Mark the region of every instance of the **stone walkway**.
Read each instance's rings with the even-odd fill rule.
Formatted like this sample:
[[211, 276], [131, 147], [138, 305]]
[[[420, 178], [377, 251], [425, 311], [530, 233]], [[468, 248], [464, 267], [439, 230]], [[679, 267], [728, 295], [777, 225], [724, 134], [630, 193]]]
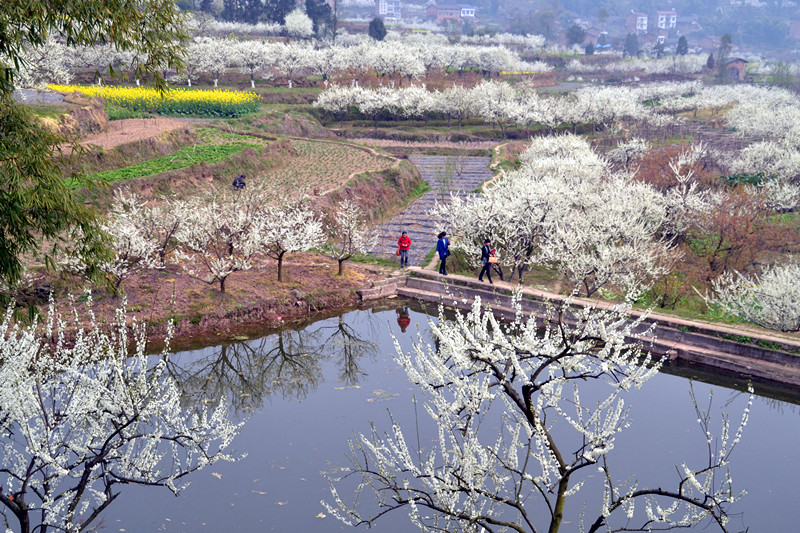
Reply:
[[[413, 202], [401, 213], [389, 221], [375, 228], [379, 235], [377, 247], [369, 253], [387, 257], [396, 257], [397, 241], [402, 231], [407, 231], [412, 241], [410, 252], [410, 265], [422, 265], [426, 256], [436, 244], [438, 232], [448, 229], [441, 226], [441, 221], [429, 214], [437, 201], [442, 202], [442, 188], [446, 189], [445, 201], [449, 201], [450, 193], [454, 192], [466, 194], [472, 194], [480, 184], [492, 178], [492, 171], [488, 168], [490, 157], [462, 157], [458, 158], [439, 156], [419, 156], [409, 158], [419, 169], [423, 177], [430, 185], [432, 189]], [[441, 176], [445, 169], [454, 173], [449, 183], [443, 185]], [[461, 171], [459, 176], [457, 170], [460, 166]]]

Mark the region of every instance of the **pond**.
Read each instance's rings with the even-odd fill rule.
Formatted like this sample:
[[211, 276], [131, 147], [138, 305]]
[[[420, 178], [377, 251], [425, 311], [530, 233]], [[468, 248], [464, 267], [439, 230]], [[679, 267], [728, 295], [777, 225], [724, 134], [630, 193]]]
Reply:
[[[394, 308], [354, 310], [338, 317], [321, 320], [294, 331], [289, 329], [259, 339], [172, 354], [170, 369], [187, 391], [212, 403], [222, 395], [232, 398], [238, 416], [251, 415], [232, 447], [236, 455], [247, 454], [236, 462], [220, 462], [193, 475], [190, 486], [175, 498], [166, 489], [131, 486], [108, 508], [97, 527], [109, 531], [219, 532], [224, 531], [337, 531], [351, 529], [330, 517], [319, 501], [331, 499], [326, 480], [319, 474], [331, 464], [345, 465], [348, 440], [355, 432], [368, 432], [372, 420], [381, 431], [390, 429], [388, 411], [407, 428], [415, 422], [412, 399], [415, 390], [393, 358], [393, 334], [406, 349], [419, 337], [431, 343], [427, 313], [411, 309], [405, 318]], [[731, 471], [735, 488], [749, 491], [732, 509], [731, 531], [793, 531], [800, 522], [800, 510], [792, 490], [800, 469], [797, 444], [800, 439], [800, 418], [795, 404], [757, 396], [742, 441], [733, 456]], [[662, 372], [627, 400], [632, 409], [633, 426], [621, 434], [609, 459], [619, 480], [634, 474], [648, 486], [674, 486], [676, 464], [707, 454], [705, 438], [696, 425], [697, 416], [689, 398], [690, 380]], [[715, 389], [714, 409], [729, 412], [734, 426], [747, 402], [747, 395], [720, 385], [711, 385], [694, 380], [694, 391], [701, 402]], [[403, 511], [385, 517], [374, 529], [385, 533], [414, 531]], [[567, 521], [561, 531], [575, 531], [585, 495], [583, 491], [568, 501]], [[681, 373], [690, 375], [693, 369], [681, 368]], [[426, 416], [419, 406], [419, 419]]]

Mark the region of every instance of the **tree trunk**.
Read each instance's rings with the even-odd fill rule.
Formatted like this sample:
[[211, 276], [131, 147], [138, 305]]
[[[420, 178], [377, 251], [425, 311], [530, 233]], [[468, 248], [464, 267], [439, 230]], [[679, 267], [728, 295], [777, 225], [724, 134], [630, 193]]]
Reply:
[[254, 78], [251, 74], [251, 78], [250, 80], [251, 84], [251, 88], [254, 89], [255, 87], [255, 83]]
[[218, 78], [216, 78], [212, 81], [214, 82], [214, 87], [217, 88], [218, 86]]
[[278, 254], [278, 257], [277, 279], [280, 283], [282, 280], [282, 267], [283, 257], [285, 253], [285, 251], [283, 251]]
[[220, 291], [221, 293], [225, 293], [225, 284], [227, 277], [226, 275], [225, 277], [221, 278], [220, 281]]
[[343, 275], [343, 264], [345, 260], [346, 259], [338, 259], [338, 274], [339, 276]]

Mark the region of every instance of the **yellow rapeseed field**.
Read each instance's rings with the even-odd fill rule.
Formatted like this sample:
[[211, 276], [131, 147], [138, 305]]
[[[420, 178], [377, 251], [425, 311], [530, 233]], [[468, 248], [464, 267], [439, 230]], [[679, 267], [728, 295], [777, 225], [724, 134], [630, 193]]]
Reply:
[[78, 91], [88, 96], [104, 98], [109, 104], [134, 111], [174, 115], [191, 115], [229, 117], [235, 117], [258, 109], [258, 95], [252, 92], [244, 91], [173, 89], [168, 90], [162, 95], [156, 89], [141, 87], [129, 87], [69, 85], [49, 84], [50, 89], [61, 92], [71, 92]]

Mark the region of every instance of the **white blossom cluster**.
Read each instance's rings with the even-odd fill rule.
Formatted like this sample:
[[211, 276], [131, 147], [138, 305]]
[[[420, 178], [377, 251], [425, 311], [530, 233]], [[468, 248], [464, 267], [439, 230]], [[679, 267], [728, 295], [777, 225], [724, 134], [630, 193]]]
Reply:
[[646, 74], [666, 74], [670, 73], [691, 74], [701, 73], [706, 66], [707, 57], [701, 54], [686, 54], [688, 55], [674, 56], [669, 58], [655, 59], [645, 59], [633, 58], [611, 63], [602, 68], [607, 72], [618, 73], [627, 73], [642, 72]]
[[[301, 70], [325, 76], [335, 72], [351, 69], [363, 73], [374, 71], [382, 75], [397, 75], [411, 79], [423, 77], [435, 69], [475, 69], [494, 74], [505, 71], [543, 72], [552, 69], [543, 62], [526, 63], [511, 49], [502, 43], [509, 42], [517, 48], [538, 47], [540, 39], [531, 37], [519, 38], [503, 34], [494, 38], [469, 40], [459, 44], [451, 44], [438, 36], [416, 35], [390, 38], [380, 42], [360, 36], [339, 39], [335, 45], [321, 41], [307, 41], [312, 32], [311, 19], [299, 9], [289, 14], [283, 31], [296, 38], [287, 42], [214, 37], [203, 34], [218, 32], [202, 31], [187, 46], [186, 69], [179, 79], [190, 83], [200, 75], [210, 76], [217, 87], [218, 80], [230, 69], [237, 68], [250, 75], [252, 83], [256, 76], [281, 74], [287, 77], [291, 86], [292, 77]], [[23, 85], [69, 81], [71, 69], [94, 69], [101, 73], [110, 64], [118, 71], [131, 70], [139, 59], [126, 52], [107, 45], [73, 48], [51, 38], [45, 45], [26, 51], [24, 57], [27, 61], [20, 79]], [[253, 28], [253, 36], [265, 33]], [[213, 24], [207, 21], [198, 24]]]
[[206, 35], [210, 34], [221, 35], [227, 35], [234, 34], [238, 36], [251, 35], [249, 36], [262, 35], [266, 36], [273, 35], [279, 35], [283, 30], [283, 26], [278, 23], [270, 22], [260, 22], [256, 24], [252, 24], [217, 20], [212, 17], [204, 17], [197, 16], [188, 18], [187, 27], [199, 35]]
[[[213, 189], [206, 194], [185, 200], [164, 199], [157, 205], [146, 205], [135, 194], [117, 193], [108, 215], [102, 223], [102, 229], [111, 236], [110, 246], [114, 255], [113, 259], [99, 264], [100, 269], [108, 274], [117, 290], [126, 278], [143, 270], [163, 268], [169, 262], [177, 263], [186, 273], [209, 284], [218, 284], [223, 293], [229, 275], [261, 266], [266, 256], [277, 261], [277, 274], [280, 281], [284, 254], [311, 250], [325, 244], [327, 234], [332, 241], [326, 252], [340, 264], [357, 253], [363, 253], [373, 246], [374, 236], [364, 222], [364, 212], [354, 200], [347, 200], [334, 207], [328, 215], [329, 222], [324, 223], [305, 198], [293, 200], [275, 200], [254, 179], [243, 191]], [[67, 260], [67, 268], [81, 272], [88, 266], [82, 257]]]
[[328, 224], [326, 229], [328, 234], [329, 240], [326, 250], [328, 255], [337, 260], [339, 267], [339, 275], [343, 274], [342, 267], [344, 261], [359, 253], [366, 253], [376, 246], [378, 235], [367, 226], [363, 211], [360, 207], [357, 198], [348, 198], [339, 203], [332, 217], [332, 222]]
[[687, 182], [681, 193], [662, 193], [647, 184], [635, 180], [626, 172], [613, 172], [608, 162], [596, 154], [584, 139], [570, 135], [536, 138], [521, 158], [522, 167], [499, 180], [480, 196], [454, 197], [449, 205], [440, 207], [439, 212], [456, 238], [452, 245], [477, 262], [477, 251], [484, 238], [490, 238], [498, 250], [502, 263], [521, 272], [526, 267], [542, 263], [555, 268], [589, 295], [610, 284], [628, 292], [647, 287], [650, 281], [669, 272], [674, 259], [670, 236], [690, 210], [705, 205], [705, 199]]
[[[640, 345], [629, 343], [640, 323], [627, 319], [624, 308], [602, 311], [566, 307], [553, 311], [549, 321], [523, 317], [519, 308], [515, 322], [503, 325], [476, 297], [471, 313], [450, 318], [441, 311], [438, 323], [431, 323], [435, 345], [420, 339], [410, 351], [403, 350], [397, 342], [397, 360], [419, 388], [435, 435], [420, 442], [419, 423], [416, 438], [396, 420], [385, 434], [373, 426], [371, 433], [357, 435], [350, 441], [350, 466], [329, 472], [333, 504], [325, 504], [332, 515], [350, 524], [370, 524], [391, 510], [404, 509], [422, 531], [482, 531], [501, 525], [517, 531], [557, 531], [562, 524], [564, 504], [579, 492], [587, 480], [585, 467], [598, 466], [608, 484], [603, 501], [596, 507], [583, 505], [589, 531], [604, 530], [616, 509], [624, 510], [631, 531], [698, 523], [706, 517], [724, 523], [727, 504], [735, 500], [728, 477], [721, 474], [733, 445], [724, 437], [724, 454], [709, 454], [708, 463], [695, 468], [683, 464], [677, 490], [635, 488], [619, 492], [608, 463], [617, 435], [630, 425], [624, 394], [641, 386], [656, 373], [661, 363], [642, 356]], [[580, 383], [595, 379], [607, 387], [587, 401], [582, 398]], [[357, 485], [352, 505], [342, 497], [340, 488], [348, 481]], [[377, 508], [370, 509], [364, 492], [374, 491]], [[645, 512], [635, 513], [635, 501], [641, 501]], [[668, 499], [668, 506], [657, 506]]]
[[795, 262], [771, 265], [765, 268], [760, 276], [746, 276], [740, 273], [727, 273], [714, 281], [712, 286], [713, 294], [707, 301], [711, 304], [715, 304], [731, 315], [766, 328], [786, 332], [800, 331], [800, 266]]
[[53, 302], [45, 323], [22, 327], [13, 323], [9, 309], [0, 327], [0, 430], [4, 436], [0, 445], [0, 472], [3, 476], [0, 503], [21, 521], [29, 522], [25, 531], [36, 530], [34, 520], [40, 520], [42, 529], [52, 528], [64, 531], [84, 531], [107, 505], [119, 496], [122, 484], [165, 486], [176, 493], [186, 485], [186, 475], [220, 460], [232, 460], [225, 452], [242, 425], [231, 421], [224, 399], [213, 411], [200, 404], [182, 408], [180, 387], [165, 370], [167, 348], [157, 362], [152, 363], [145, 352], [146, 340], [144, 326], [127, 320], [124, 308], [118, 310], [114, 321], [102, 328], [90, 313], [90, 327], [85, 329], [77, 312], [70, 324], [55, 312]]
[[440, 91], [428, 91], [422, 86], [365, 88], [354, 86], [334, 86], [320, 93], [314, 105], [332, 113], [344, 113], [351, 107], [368, 116], [385, 114], [409, 118], [427, 118], [430, 113], [438, 113], [457, 119], [459, 123], [466, 117], [477, 116], [500, 127], [504, 134], [507, 126], [516, 124], [529, 129], [537, 125], [553, 128], [559, 125], [584, 123], [607, 126], [621, 120], [654, 120], [659, 117], [645, 101], [670, 96], [677, 90], [688, 90], [691, 84], [666, 84], [660, 88], [650, 85], [639, 88], [596, 86], [587, 87], [559, 96], [540, 94], [531, 85], [521, 84], [514, 86], [496, 81], [485, 81], [472, 88], [455, 85]]
[[[149, 222], [162, 219], [161, 217], [151, 220], [145, 220], [156, 214], [135, 196], [117, 192], [114, 196], [111, 207], [105, 219], [101, 222], [100, 228], [111, 237], [110, 247], [113, 253], [113, 258], [100, 262], [99, 267], [110, 279], [116, 290], [129, 275], [146, 270], [163, 268], [162, 242], [154, 234], [154, 228]], [[79, 255], [71, 259], [69, 269], [78, 272], [86, 271], [87, 265], [83, 257]]]

